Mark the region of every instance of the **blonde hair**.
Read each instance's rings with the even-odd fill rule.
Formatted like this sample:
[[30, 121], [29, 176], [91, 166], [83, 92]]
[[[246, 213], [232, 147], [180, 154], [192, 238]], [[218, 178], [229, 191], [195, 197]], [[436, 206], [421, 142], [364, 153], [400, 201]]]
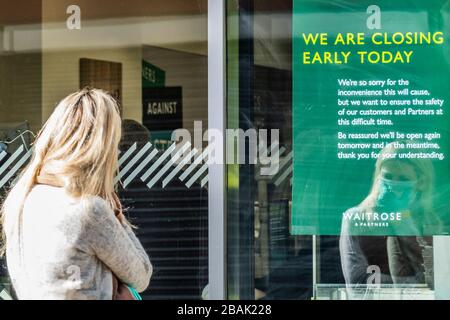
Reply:
[[33, 187], [37, 182], [37, 177], [42, 174], [54, 176], [60, 180], [67, 193], [80, 199], [86, 196], [98, 196], [105, 200], [119, 217], [122, 209], [115, 191], [114, 178], [118, 169], [118, 148], [121, 136], [121, 120], [118, 105], [112, 96], [102, 90], [85, 88], [66, 97], [57, 106], [52, 114], [39, 133], [33, 146], [33, 155], [29, 164], [23, 171], [15, 185], [10, 191], [2, 207], [2, 243], [0, 254], [4, 254], [8, 234], [20, 227], [23, 206], [26, 198]]
[[[384, 147], [381, 151], [375, 165], [375, 169], [373, 177], [373, 183], [368, 196], [363, 200], [359, 206], [366, 210], [373, 210], [374, 207], [379, 194], [379, 190], [381, 175], [381, 171], [384, 165], [388, 162], [394, 161], [401, 166], [410, 166], [414, 169], [417, 176], [421, 194], [420, 202], [420, 206], [425, 214], [425, 221], [428, 225], [439, 224], [439, 220], [435, 214], [433, 206], [434, 172], [433, 166], [430, 160], [425, 158], [403, 158], [402, 155], [405, 155], [411, 151], [409, 148], [396, 148], [395, 142], [392, 142]], [[414, 141], [398, 141], [397, 143], [406, 145]], [[424, 150], [417, 150], [414, 152], [419, 152]]]

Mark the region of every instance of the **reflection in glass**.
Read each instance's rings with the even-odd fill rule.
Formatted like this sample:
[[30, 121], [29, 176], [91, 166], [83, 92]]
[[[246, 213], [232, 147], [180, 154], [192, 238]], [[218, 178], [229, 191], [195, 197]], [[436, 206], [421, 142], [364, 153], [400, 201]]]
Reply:
[[418, 152], [404, 147], [408, 143], [394, 142], [387, 145], [380, 153], [376, 163], [372, 187], [368, 196], [357, 206], [346, 211], [343, 215], [340, 242], [340, 250], [342, 267], [346, 283], [351, 293], [355, 293], [354, 288], [359, 286], [390, 284], [400, 285], [407, 284], [428, 284], [431, 288], [433, 279], [430, 275], [432, 268], [431, 258], [432, 246], [432, 238], [427, 236], [427, 231], [439, 225], [439, 220], [433, 209], [433, 194], [434, 172], [432, 163], [429, 159], [423, 158], [406, 157], [404, 155]]

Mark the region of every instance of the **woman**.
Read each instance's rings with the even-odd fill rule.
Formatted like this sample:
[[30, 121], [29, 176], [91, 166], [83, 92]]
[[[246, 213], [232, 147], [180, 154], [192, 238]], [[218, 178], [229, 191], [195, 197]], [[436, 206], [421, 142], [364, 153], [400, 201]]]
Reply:
[[425, 273], [423, 252], [431, 243], [431, 239], [421, 236], [428, 233], [429, 228], [435, 227], [440, 223], [433, 211], [432, 202], [434, 177], [432, 163], [427, 159], [410, 159], [403, 156], [412, 151], [398, 146], [406, 146], [407, 142], [390, 143], [382, 150], [376, 163], [372, 188], [366, 199], [356, 207], [348, 210], [343, 215], [340, 243], [341, 262], [346, 283], [351, 289], [358, 285], [377, 284], [412, 284], [425, 283]]
[[100, 90], [83, 89], [79, 92], [71, 94], [60, 102], [35, 141], [32, 159], [7, 197], [2, 209], [2, 221], [8, 270], [18, 299], [113, 299], [116, 279], [140, 292], [147, 288], [152, 272], [152, 266], [146, 253], [123, 214], [114, 187], [114, 178], [118, 169], [118, 148], [121, 137], [121, 119], [116, 101], [108, 94]]

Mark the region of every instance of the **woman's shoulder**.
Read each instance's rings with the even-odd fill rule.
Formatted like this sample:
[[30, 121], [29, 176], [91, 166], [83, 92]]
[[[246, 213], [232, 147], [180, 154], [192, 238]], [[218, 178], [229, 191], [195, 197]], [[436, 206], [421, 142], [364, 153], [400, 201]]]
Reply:
[[360, 219], [367, 211], [367, 209], [361, 206], [356, 206], [348, 209], [342, 213], [341, 222], [341, 235], [346, 234], [350, 234], [353, 228], [353, 221], [356, 219]]
[[350, 208], [343, 212], [342, 216], [343, 220], [348, 220], [356, 216], [359, 216], [367, 212], [367, 211], [368, 210], [361, 206], [357, 206]]
[[365, 210], [362, 206], [358, 205], [359, 206], [355, 206], [350, 208], [343, 212], [346, 213], [361, 213], [365, 211]]
[[62, 188], [39, 184], [34, 186], [28, 194], [24, 202], [24, 211], [41, 211], [58, 210], [62, 207], [66, 207], [68, 205], [72, 202], [70, 197], [65, 193], [63, 188]]
[[84, 197], [80, 199], [80, 204], [82, 207], [84, 212], [88, 213], [91, 216], [95, 216], [100, 217], [105, 215], [109, 215], [113, 213], [112, 210], [108, 204], [107, 201], [102, 198], [98, 196], [94, 196], [88, 195], [90, 196], [84, 196]]
[[[59, 213], [61, 217], [58, 219], [65, 223], [70, 224], [75, 226], [79, 226], [81, 232], [94, 229], [101, 225], [107, 224], [107, 221], [111, 219], [114, 215], [112, 210], [108, 206], [107, 202], [101, 198], [96, 196], [86, 196], [78, 198], [71, 197], [70, 202], [65, 206], [60, 207]], [[65, 214], [61, 214], [63, 210]]]
[[88, 196], [78, 197], [70, 195], [62, 188], [55, 187], [44, 185], [37, 185], [32, 189], [27, 198], [25, 204], [25, 210], [54, 212], [60, 220], [69, 219], [79, 219], [82, 221], [87, 221], [93, 217], [97, 216], [100, 217], [111, 213], [112, 211], [105, 200], [98, 196]]
[[108, 204], [105, 200], [98, 196], [90, 196], [77, 197], [70, 194], [66, 192], [64, 188], [45, 185], [35, 185], [32, 189], [28, 195], [26, 201], [29, 202], [38, 202], [41, 204], [46, 204], [49, 206], [55, 206], [60, 207], [65, 205], [70, 206], [76, 208], [80, 207], [87, 211], [93, 211], [100, 212], [108, 208]]

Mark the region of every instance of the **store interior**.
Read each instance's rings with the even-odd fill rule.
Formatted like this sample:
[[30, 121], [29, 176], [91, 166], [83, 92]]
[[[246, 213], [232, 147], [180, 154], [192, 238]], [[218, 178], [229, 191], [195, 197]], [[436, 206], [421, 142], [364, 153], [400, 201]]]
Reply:
[[[152, 147], [161, 155], [172, 142], [171, 133], [181, 127], [193, 133], [194, 121], [201, 121], [205, 129], [208, 125], [207, 89], [207, 0], [176, 0], [168, 2], [153, 0], [122, 1], [118, 0], [81, 1], [63, 0], [20, 0], [12, 2], [3, 0], [0, 15], [0, 139], [5, 156], [0, 162], [1, 174], [5, 181], [0, 188], [0, 203], [14, 179], [14, 174], [6, 177], [17, 162], [5, 163], [22, 147], [24, 152], [30, 149], [35, 137], [58, 103], [65, 96], [86, 86], [103, 89], [109, 92], [119, 101], [123, 120], [133, 123], [147, 131]], [[188, 186], [174, 178], [168, 186], [156, 185], [151, 189], [136, 178], [121, 192], [122, 201], [130, 207], [128, 215], [139, 227], [137, 233], [149, 254], [155, 267], [151, 288], [142, 295], [148, 299], [200, 299], [207, 282], [207, 187], [194, 182]], [[180, 104], [174, 114], [145, 114], [146, 104], [155, 101], [162, 104], [175, 100]], [[4, 263], [0, 281], [5, 287], [8, 282]]]

